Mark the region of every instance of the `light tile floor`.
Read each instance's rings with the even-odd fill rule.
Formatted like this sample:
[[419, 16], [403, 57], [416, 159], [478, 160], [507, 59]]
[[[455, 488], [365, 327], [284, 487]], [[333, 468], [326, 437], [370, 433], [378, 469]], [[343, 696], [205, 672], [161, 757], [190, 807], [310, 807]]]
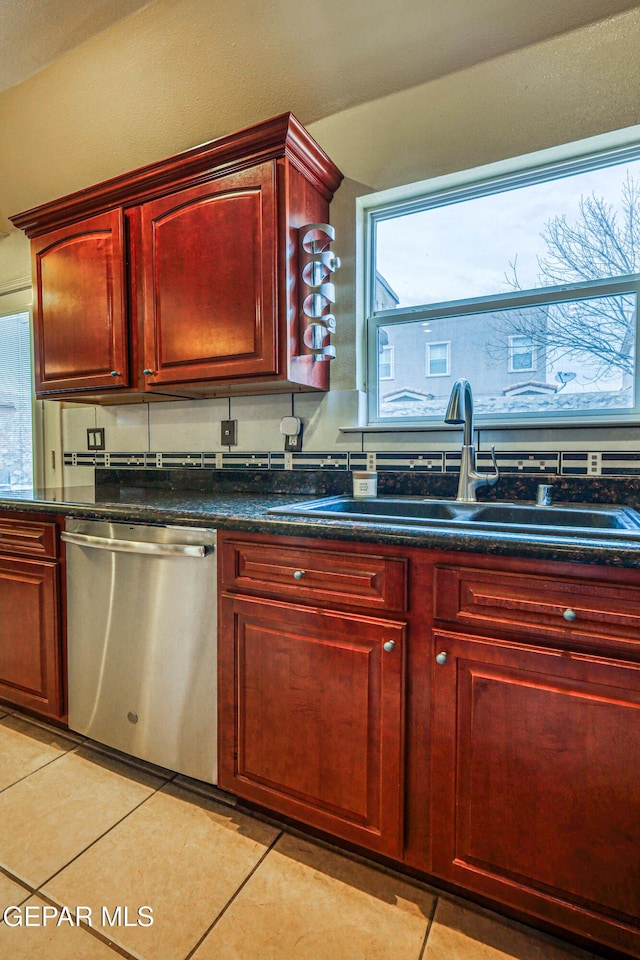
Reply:
[[110, 960], [120, 957], [142, 960], [392, 960], [588, 960], [590, 955], [367, 864], [235, 809], [219, 791], [143, 764], [130, 763], [88, 741], [36, 722], [0, 705], [0, 917], [8, 906], [16, 906], [0, 924], [0, 957], [4, 960]]

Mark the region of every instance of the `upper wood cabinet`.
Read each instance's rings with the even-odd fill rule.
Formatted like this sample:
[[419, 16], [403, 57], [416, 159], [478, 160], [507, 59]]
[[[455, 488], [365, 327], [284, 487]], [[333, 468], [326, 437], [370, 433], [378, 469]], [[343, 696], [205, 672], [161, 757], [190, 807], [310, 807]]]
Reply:
[[270, 377], [279, 375], [276, 272], [277, 248], [276, 172], [273, 163], [268, 162], [149, 203], [141, 208], [141, 238], [143, 277], [144, 354], [147, 384], [156, 385], [190, 381], [228, 380], [239, 376]]
[[275, 392], [304, 389], [329, 389], [329, 362], [315, 360], [303, 341], [298, 274], [298, 228], [309, 223], [328, 222], [330, 201], [343, 176], [290, 113], [11, 218], [31, 238], [35, 292], [36, 395], [92, 402], [127, 402], [155, 395], [204, 397], [234, 393]]
[[42, 395], [73, 389], [101, 389], [129, 385], [129, 366], [127, 332], [124, 217], [121, 210], [113, 210], [51, 232], [34, 240], [32, 246], [33, 275], [37, 293], [37, 320], [34, 342], [37, 393]]

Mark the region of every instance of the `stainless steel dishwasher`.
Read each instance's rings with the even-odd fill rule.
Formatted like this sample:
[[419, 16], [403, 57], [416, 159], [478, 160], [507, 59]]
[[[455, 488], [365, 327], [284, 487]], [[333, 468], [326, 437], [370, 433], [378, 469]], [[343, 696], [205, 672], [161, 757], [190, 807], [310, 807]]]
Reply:
[[210, 783], [217, 781], [217, 705], [216, 668], [217, 620], [215, 531], [208, 529], [141, 525], [68, 519], [62, 537], [66, 543], [67, 583], [69, 728], [131, 755]]

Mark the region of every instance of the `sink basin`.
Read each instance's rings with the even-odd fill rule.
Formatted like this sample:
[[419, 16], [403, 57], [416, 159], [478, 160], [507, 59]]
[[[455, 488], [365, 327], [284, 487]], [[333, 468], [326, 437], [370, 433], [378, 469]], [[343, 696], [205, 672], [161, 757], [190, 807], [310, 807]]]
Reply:
[[550, 506], [523, 505], [507, 503], [483, 505], [475, 511], [472, 518], [474, 523], [490, 523], [513, 524], [525, 526], [557, 526], [571, 528], [592, 528], [612, 530], [640, 530], [640, 515], [626, 507], [612, 506], [608, 507], [594, 506]]
[[341, 517], [346, 519], [352, 517], [377, 519], [386, 522], [395, 519], [400, 522], [418, 520], [428, 521], [435, 520], [452, 520], [464, 511], [465, 505], [450, 501], [426, 500], [418, 498], [394, 498], [384, 497], [372, 499], [360, 499], [344, 497], [338, 497], [283, 507], [274, 508], [271, 512], [297, 513]]
[[383, 497], [367, 499], [339, 496], [271, 508], [270, 514], [392, 524], [454, 529], [470, 531], [476, 530], [554, 536], [640, 538], [640, 514], [627, 507], [615, 505], [571, 505], [541, 506], [523, 503], [467, 503], [454, 500], [433, 500], [414, 497]]

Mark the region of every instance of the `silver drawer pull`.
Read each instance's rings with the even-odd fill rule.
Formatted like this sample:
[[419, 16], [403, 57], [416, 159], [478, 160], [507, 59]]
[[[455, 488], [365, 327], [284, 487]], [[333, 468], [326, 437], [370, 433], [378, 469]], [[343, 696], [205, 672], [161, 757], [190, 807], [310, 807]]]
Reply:
[[301, 580], [304, 576], [306, 571], [302, 570], [296, 570], [293, 574], [293, 578], [296, 580]]
[[572, 622], [576, 620], [576, 614], [574, 610], [570, 608], [567, 608], [562, 615], [565, 621]]
[[441, 665], [445, 664], [447, 662], [448, 656], [446, 652], [442, 651], [436, 655], [436, 662]]
[[391, 640], [387, 640], [383, 645], [383, 649], [387, 652], [392, 652], [395, 647], [395, 641]]

